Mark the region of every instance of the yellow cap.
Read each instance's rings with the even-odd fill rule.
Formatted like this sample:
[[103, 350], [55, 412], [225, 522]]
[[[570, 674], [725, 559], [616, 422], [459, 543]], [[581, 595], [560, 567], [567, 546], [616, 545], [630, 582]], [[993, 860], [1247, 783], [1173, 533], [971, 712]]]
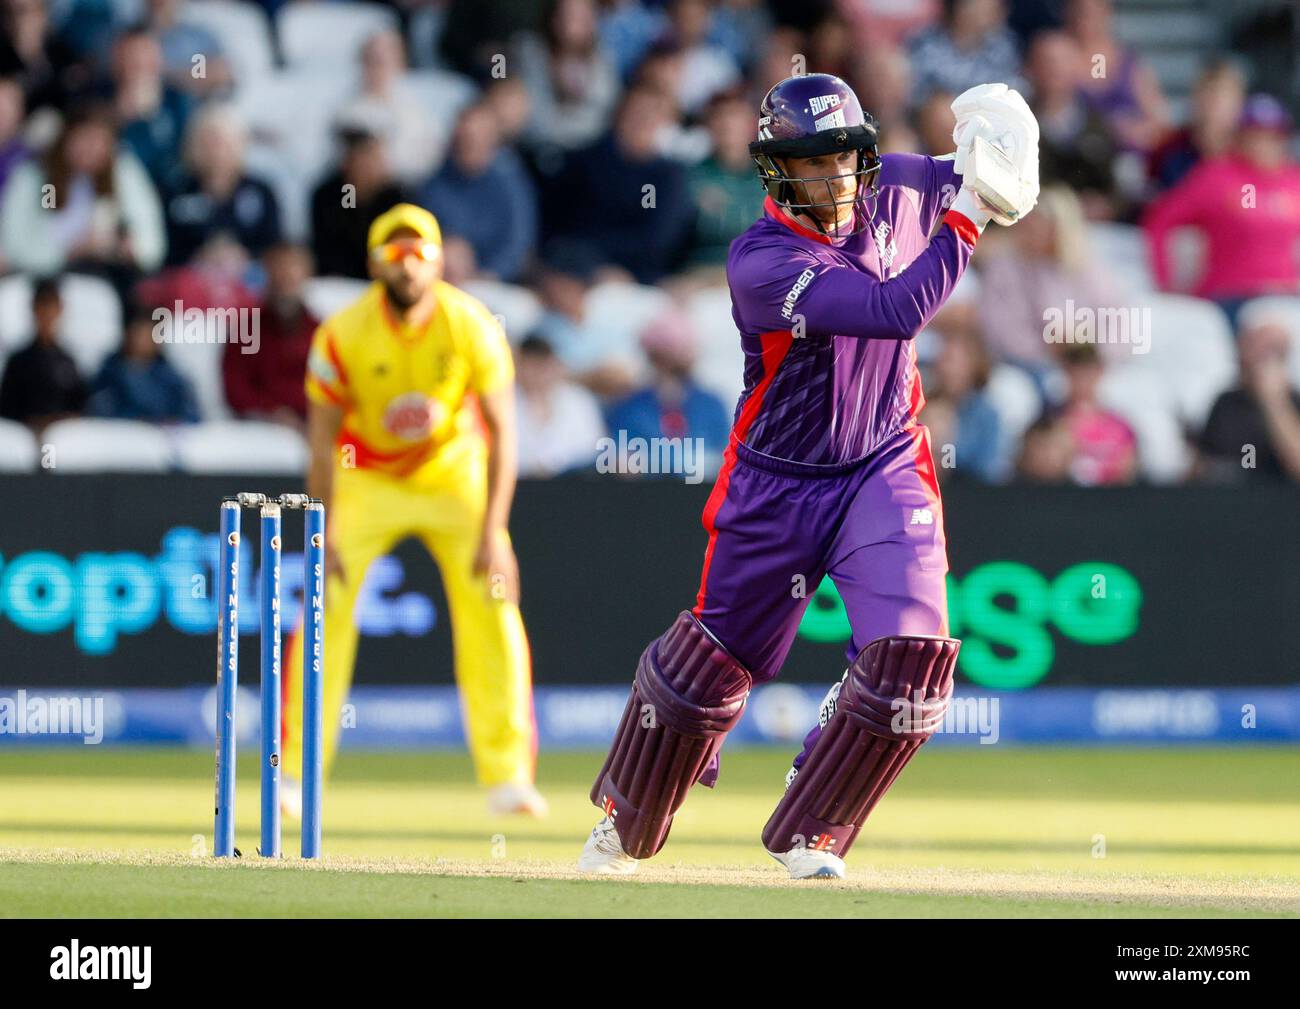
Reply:
[[440, 228], [436, 219], [430, 212], [418, 206], [407, 203], [401, 203], [394, 206], [375, 219], [370, 226], [368, 234], [368, 249], [372, 250], [386, 243], [392, 234], [401, 229], [410, 229], [426, 241], [442, 245]]

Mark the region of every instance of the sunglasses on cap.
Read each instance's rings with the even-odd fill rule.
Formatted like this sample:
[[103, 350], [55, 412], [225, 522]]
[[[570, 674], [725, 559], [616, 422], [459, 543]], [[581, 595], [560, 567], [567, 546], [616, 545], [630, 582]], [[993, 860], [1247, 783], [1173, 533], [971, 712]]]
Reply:
[[436, 243], [417, 238], [392, 240], [374, 248], [370, 252], [371, 258], [380, 263], [396, 263], [410, 255], [414, 255], [429, 263], [436, 260], [440, 251]]

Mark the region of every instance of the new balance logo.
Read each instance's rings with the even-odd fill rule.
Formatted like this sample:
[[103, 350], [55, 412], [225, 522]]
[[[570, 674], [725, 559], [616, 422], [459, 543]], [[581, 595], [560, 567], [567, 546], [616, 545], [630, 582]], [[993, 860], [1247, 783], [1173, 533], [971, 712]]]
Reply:
[[913, 509], [911, 517], [910, 525], [934, 525], [934, 517], [932, 511], [928, 508]]

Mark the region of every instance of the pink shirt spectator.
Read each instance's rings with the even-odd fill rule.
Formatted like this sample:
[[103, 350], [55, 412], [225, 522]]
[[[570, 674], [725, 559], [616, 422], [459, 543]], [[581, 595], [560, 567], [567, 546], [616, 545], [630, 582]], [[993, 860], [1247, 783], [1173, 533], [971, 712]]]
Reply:
[[1136, 437], [1129, 425], [1116, 415], [1092, 406], [1081, 405], [1065, 409], [1062, 417], [1075, 443], [1075, 455], [1071, 467], [1071, 477], [1078, 484], [1092, 486], [1128, 483], [1132, 481], [1136, 462]]
[[901, 45], [910, 36], [939, 20], [941, 9], [940, 0], [837, 0], [835, 7], [850, 26], [855, 44], [864, 49], [871, 47], [890, 47]]
[[[1270, 169], [1234, 155], [1201, 162], [1181, 183], [1151, 203], [1143, 221], [1157, 284], [1168, 290], [1172, 272], [1167, 240], [1170, 230], [1191, 225], [1205, 234], [1207, 251], [1204, 269], [1192, 293], [1211, 299], [1231, 299], [1300, 291], [1300, 169], [1289, 163]], [[1253, 207], [1247, 196], [1253, 193]]]

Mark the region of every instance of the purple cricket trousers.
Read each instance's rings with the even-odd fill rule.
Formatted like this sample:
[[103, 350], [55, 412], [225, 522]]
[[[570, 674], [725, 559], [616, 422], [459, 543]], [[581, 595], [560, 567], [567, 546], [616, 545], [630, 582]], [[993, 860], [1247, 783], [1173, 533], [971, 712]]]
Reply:
[[[947, 635], [946, 574], [948, 570], [941, 501], [926, 427], [912, 422], [864, 460], [837, 466], [812, 465], [773, 458], [733, 440], [702, 518], [709, 537], [694, 615], [751, 672], [756, 685], [775, 679], [794, 640], [809, 598], [828, 574], [843, 599], [853, 633], [846, 654], [850, 663], [871, 640], [901, 634]], [[794, 766], [799, 767], [820, 733], [814, 725]]]

